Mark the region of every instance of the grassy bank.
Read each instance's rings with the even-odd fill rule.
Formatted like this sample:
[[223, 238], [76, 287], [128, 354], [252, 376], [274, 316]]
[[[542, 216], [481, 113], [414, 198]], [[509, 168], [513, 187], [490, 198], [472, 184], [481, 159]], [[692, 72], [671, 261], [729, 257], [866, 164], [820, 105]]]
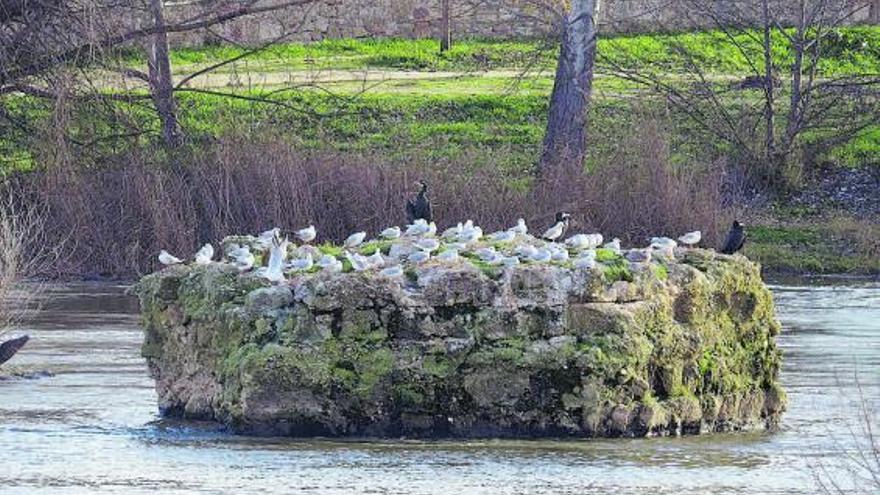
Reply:
[[[192, 141], [214, 140], [230, 132], [283, 136], [307, 148], [341, 151], [379, 150], [399, 157], [420, 150], [434, 157], [461, 157], [469, 155], [492, 154], [501, 160], [511, 172], [526, 173], [535, 162], [546, 123], [548, 94], [543, 91], [475, 94], [435, 91], [424, 81], [407, 93], [385, 92], [378, 89], [356, 96], [315, 91], [276, 92], [262, 89], [226, 89], [179, 93], [179, 121]], [[666, 108], [662, 99], [606, 97], [598, 96], [591, 108], [589, 135], [603, 137], [592, 142], [591, 156], [614, 152], [620, 139], [635, 123], [649, 116], [663, 116], [670, 136], [674, 162], [686, 166], [691, 163], [709, 162], [734, 152], [726, 143], [711, 138], [688, 118]], [[140, 101], [132, 105], [115, 104], [112, 119], [91, 104], [72, 105], [65, 110], [69, 122], [68, 137], [90, 156], [103, 156], [154, 142], [160, 126], [153, 110]], [[0, 138], [0, 169], [28, 169], [37, 162], [53, 131], [54, 107], [44, 100], [22, 96], [8, 99], [7, 112], [15, 121], [40, 123], [44, 129], [6, 125]], [[812, 159], [818, 162], [829, 162], [844, 166], [873, 166], [880, 149], [880, 129], [870, 128], [850, 142], [840, 144]], [[468, 89], [470, 80], [443, 81], [442, 85]]]
[[[247, 57], [246, 61], [223, 69], [261, 72], [322, 69], [394, 69], [418, 71], [467, 71], [530, 67], [550, 70], [555, 66], [557, 53], [556, 40], [521, 40], [509, 41], [486, 39], [457, 40], [449, 51], [441, 53], [435, 40], [427, 39], [415, 40], [393, 39], [330, 40], [311, 43], [282, 43], [261, 50]], [[759, 32], [746, 31], [734, 38], [742, 50], [735, 47], [725, 33], [716, 30], [689, 33], [622, 35], [600, 38], [598, 48], [600, 66], [620, 65], [631, 66], [647, 59], [668, 69], [671, 74], [683, 71], [688, 62], [681, 54], [683, 49], [695, 55], [704, 70], [717, 74], [751, 73], [752, 69], [742, 51], [758, 54], [761, 49]], [[831, 37], [825, 40], [825, 48], [830, 54], [817, 69], [822, 76], [857, 73], [877, 73], [880, 69], [880, 28], [873, 26], [838, 28]], [[175, 49], [172, 54], [172, 62], [179, 72], [241, 56], [249, 48], [227, 45]], [[793, 61], [793, 54], [785, 50], [776, 50], [772, 64], [782, 70]], [[123, 62], [140, 67], [146, 63], [140, 52], [125, 52], [121, 54]], [[774, 32], [774, 44], [783, 45], [783, 33]]]
[[[216, 139], [230, 130], [282, 134], [308, 147], [342, 150], [378, 149], [394, 154], [410, 152], [414, 144], [439, 156], [461, 156], [464, 148], [509, 157], [510, 170], [525, 170], [535, 160], [543, 133], [556, 55], [554, 45], [543, 41], [461, 40], [447, 53], [439, 53], [435, 40], [327, 40], [310, 44], [290, 43], [273, 46], [223, 67], [211, 75], [193, 80], [179, 96], [181, 124], [193, 141]], [[591, 135], [604, 136], [592, 144], [599, 151], [615, 146], [615, 140], [633, 121], [642, 120], [644, 112], [670, 113], [662, 98], [650, 98], [641, 87], [616, 75], [611, 66], [660, 68], [672, 82], [688, 73], [681, 49], [691, 53], [711, 76], [714, 85], [726, 88], [753, 72], [742, 52], [725, 40], [722, 32], [705, 32], [624, 36], [601, 38], [593, 113], [590, 119]], [[74, 141], [96, 156], [146, 144], [157, 138], [159, 125], [143, 90], [128, 80], [124, 93], [115, 83], [98, 78], [108, 84], [103, 93], [135, 98], [134, 102], [69, 100], [62, 113]], [[36, 98], [11, 95], [4, 97], [3, 108], [10, 118], [0, 121], [0, 168], [27, 168], [35, 162], [47, 137], [36, 131], [56, 127], [60, 109]], [[880, 73], [880, 27], [855, 27], [837, 30], [823, 45], [829, 54], [818, 68], [819, 77]], [[673, 108], [668, 117], [676, 163], [710, 161], [734, 151], [705, 136], [685, 115], [676, 115]], [[880, 126], [866, 128], [855, 140], [837, 145], [814, 160], [850, 166], [869, 164], [880, 152]], [[244, 54], [245, 47], [211, 46], [173, 50], [172, 66], [179, 78], [201, 68]], [[729, 91], [721, 96], [733, 120], [741, 109], [759, 105], [760, 89]], [[145, 63], [140, 51], [119, 53], [120, 64], [143, 70]], [[744, 33], [737, 40], [746, 52], [761, 50], [753, 33]], [[787, 50], [774, 52], [774, 65], [783, 73], [793, 57]], [[776, 100], [786, 101], [787, 89], [782, 88]]]
[[764, 212], [754, 220], [756, 224], [748, 227], [749, 240], [744, 250], [745, 255], [760, 262], [767, 271], [777, 274], [811, 274], [880, 275], [880, 225], [876, 221], [860, 220], [844, 212], [828, 212], [824, 214], [798, 217], [785, 214], [791, 208], [778, 208], [774, 211]]
[[[527, 191], [543, 137], [556, 52], [543, 41], [464, 40], [442, 55], [433, 40], [330, 40], [312, 44], [281, 44], [221, 68], [212, 79], [200, 78], [178, 94], [180, 120], [188, 139], [187, 156], [203, 154], [217, 143], [232, 139], [248, 141], [282, 141], [304, 156], [362, 155], [393, 165], [399, 170], [437, 167], [442, 175], [492, 173], [506, 189]], [[618, 77], [608, 68], [616, 64], [634, 68], [648, 59], [671, 82], [684, 77], [686, 61], [680, 56], [679, 46], [697, 55], [715, 86], [728, 88], [752, 72], [744, 57], [729, 44], [720, 42], [721, 32], [603, 37], [598, 48], [601, 57], [590, 120], [591, 145], [588, 166], [593, 173], [608, 163], [626, 166], [648, 158], [627, 145], [645, 121], [656, 122], [664, 136], [664, 163], [677, 175], [712, 171], [711, 164], [735, 160], [736, 150], [716, 139], [639, 86]], [[9, 118], [0, 121], [0, 170], [39, 170], [43, 164], [73, 163], [90, 170], [117, 166], [135, 154], [146, 165], [164, 166], [168, 160], [155, 146], [160, 127], [144, 90], [136, 87], [124, 92], [110, 81], [100, 91], [114, 100], [69, 99], [62, 108], [47, 101], [20, 95], [5, 95], [0, 102]], [[747, 253], [779, 271], [844, 272], [877, 272], [876, 251], [868, 244], [849, 241], [856, 235], [848, 229], [831, 232], [824, 220], [788, 219], [785, 213], [769, 210], [748, 219], [754, 230]], [[818, 69], [820, 76], [880, 73], [880, 26], [840, 29], [828, 44], [831, 54]], [[810, 160], [845, 167], [873, 167], [880, 152], [880, 127], [870, 127], [854, 140], [836, 146]], [[174, 50], [172, 61], [177, 77], [243, 53], [241, 47], [213, 46]], [[757, 103], [760, 89], [725, 92], [722, 100], [732, 115]], [[139, 53], [119, 53], [121, 64], [142, 69], [145, 64]], [[774, 52], [774, 63], [781, 72], [791, 62], [792, 53]], [[741, 40], [747, 50], [760, 50], [746, 33]], [[258, 153], [248, 165], [260, 169], [266, 160]], [[782, 88], [778, 98], [785, 100], [787, 89]], [[797, 237], [809, 230], [811, 237]], [[630, 232], [634, 237], [648, 232]]]

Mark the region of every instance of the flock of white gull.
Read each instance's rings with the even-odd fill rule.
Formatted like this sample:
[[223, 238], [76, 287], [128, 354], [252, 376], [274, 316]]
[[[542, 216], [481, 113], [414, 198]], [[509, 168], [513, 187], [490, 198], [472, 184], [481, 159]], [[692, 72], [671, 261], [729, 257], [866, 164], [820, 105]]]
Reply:
[[[676, 240], [668, 237], [654, 237], [647, 248], [622, 250], [619, 238], [605, 243], [602, 234], [577, 234], [562, 240], [568, 225], [567, 217], [557, 222], [539, 238], [530, 235], [525, 221], [521, 219], [511, 228], [486, 235], [481, 228], [469, 220], [446, 230], [438, 236], [436, 224], [419, 219], [403, 229], [397, 226], [386, 228], [377, 236], [385, 252], [377, 248], [370, 256], [358, 252], [367, 240], [367, 232], [356, 232], [343, 241], [341, 257], [326, 253], [312, 244], [318, 236], [314, 225], [293, 233], [300, 244], [292, 247], [289, 238], [282, 238], [280, 229], [275, 228], [256, 236], [247, 236], [239, 243], [229, 243], [224, 246], [225, 254], [215, 261], [215, 248], [207, 243], [194, 256], [195, 265], [206, 265], [217, 262], [230, 263], [243, 273], [252, 272], [273, 282], [283, 282], [287, 275], [319, 271], [338, 273], [345, 271], [343, 259], [347, 261], [354, 272], [376, 271], [381, 276], [391, 278], [403, 277], [405, 265], [420, 265], [430, 262], [453, 264], [465, 259], [479, 261], [491, 266], [508, 267], [523, 263], [544, 264], [553, 263], [580, 269], [594, 269], [597, 265], [597, 250], [603, 249], [613, 253], [613, 259], [621, 257], [633, 264], [644, 264], [656, 259], [672, 261], [679, 243], [689, 248], [701, 242], [700, 231], [687, 233]], [[160, 263], [167, 266], [185, 262], [163, 250], [159, 256]], [[259, 254], [269, 253], [268, 260], [259, 266], [254, 250]]]

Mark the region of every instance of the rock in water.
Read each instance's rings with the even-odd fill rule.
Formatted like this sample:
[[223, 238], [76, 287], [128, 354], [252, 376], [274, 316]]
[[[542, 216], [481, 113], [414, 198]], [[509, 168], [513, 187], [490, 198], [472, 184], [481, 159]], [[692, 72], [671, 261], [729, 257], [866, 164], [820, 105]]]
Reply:
[[143, 278], [137, 286], [146, 331], [143, 352], [155, 381], [161, 410], [166, 416], [217, 420], [239, 433], [263, 435], [400, 436], [430, 437], [643, 436], [749, 429], [776, 425], [787, 401], [778, 381], [781, 356], [774, 341], [781, 328], [775, 318], [772, 296], [762, 281], [758, 266], [741, 257], [717, 256], [713, 251], [690, 249], [676, 261], [625, 274], [626, 264], [577, 270], [547, 263], [480, 268], [468, 263], [425, 263], [408, 273], [403, 283], [369, 272], [307, 274], [271, 288], [265, 280], [219, 265], [173, 267]]
[[29, 341], [29, 335], [23, 335], [23, 336], [3, 342], [0, 346], [0, 365], [1, 365], [8, 361]]

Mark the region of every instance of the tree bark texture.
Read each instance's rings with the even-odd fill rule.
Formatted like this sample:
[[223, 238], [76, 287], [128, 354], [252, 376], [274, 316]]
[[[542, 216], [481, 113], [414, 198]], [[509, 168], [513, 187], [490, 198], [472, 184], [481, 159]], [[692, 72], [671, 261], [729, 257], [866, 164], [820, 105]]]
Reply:
[[582, 167], [586, 152], [586, 136], [587, 113], [591, 95], [597, 36], [596, 15], [598, 6], [596, 0], [572, 0], [570, 8], [563, 16], [561, 34], [561, 45], [553, 91], [551, 96], [548, 119], [539, 171], [543, 173], [554, 167], [564, 166], [575, 168]]

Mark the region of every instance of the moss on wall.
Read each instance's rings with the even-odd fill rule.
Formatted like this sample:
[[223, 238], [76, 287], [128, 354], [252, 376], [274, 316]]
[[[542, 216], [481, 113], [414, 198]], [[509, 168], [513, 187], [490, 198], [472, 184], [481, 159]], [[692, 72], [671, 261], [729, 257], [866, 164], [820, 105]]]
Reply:
[[145, 330], [143, 353], [156, 380], [161, 408], [167, 415], [216, 419], [243, 433], [292, 435], [463, 436], [636, 436], [691, 433], [774, 426], [785, 407], [785, 395], [777, 381], [781, 357], [774, 340], [781, 328], [775, 318], [772, 296], [760, 277], [759, 268], [741, 256], [722, 256], [710, 251], [689, 250], [661, 268], [628, 270], [628, 281], [599, 270], [579, 271], [557, 266], [518, 266], [487, 274], [477, 266], [426, 265], [414, 270], [413, 277], [395, 282], [369, 274], [309, 274], [277, 287], [219, 264], [206, 267], [172, 267], [144, 278], [138, 285]]

